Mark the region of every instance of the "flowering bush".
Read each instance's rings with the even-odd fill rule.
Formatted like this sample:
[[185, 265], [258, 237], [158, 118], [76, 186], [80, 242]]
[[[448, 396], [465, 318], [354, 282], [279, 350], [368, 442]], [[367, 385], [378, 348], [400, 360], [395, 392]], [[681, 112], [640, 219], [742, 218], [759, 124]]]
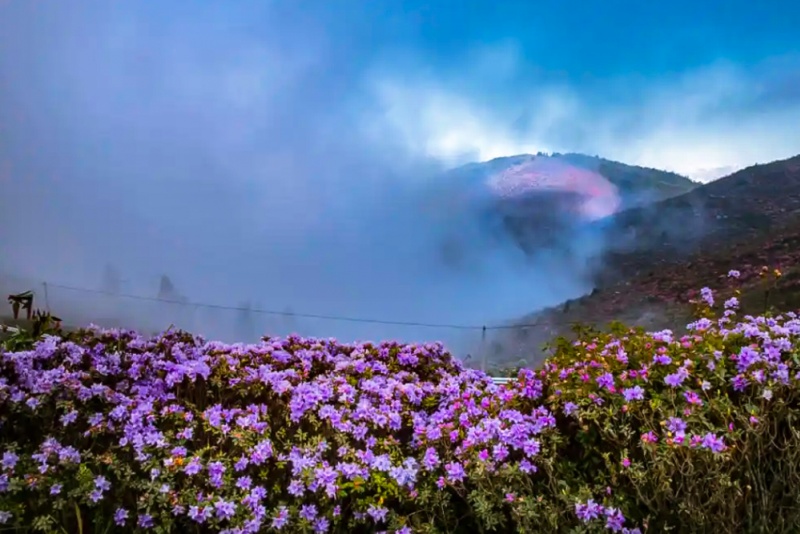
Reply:
[[715, 295], [705, 290], [699, 318], [682, 338], [668, 331], [649, 333], [617, 326], [607, 333], [586, 331], [577, 342], [557, 341], [553, 355], [540, 370], [522, 370], [511, 384], [496, 387], [484, 373], [466, 368], [436, 344], [341, 344], [334, 341], [291, 337], [251, 345], [210, 342], [183, 332], [168, 332], [148, 340], [131, 331], [88, 329], [69, 334], [48, 335], [0, 352], [0, 523], [50, 532], [379, 532], [559, 532], [679, 530], [796, 531], [800, 525], [800, 435], [797, 430], [800, 320], [794, 315], [736, 318], [734, 298], [718, 319], [710, 313]]

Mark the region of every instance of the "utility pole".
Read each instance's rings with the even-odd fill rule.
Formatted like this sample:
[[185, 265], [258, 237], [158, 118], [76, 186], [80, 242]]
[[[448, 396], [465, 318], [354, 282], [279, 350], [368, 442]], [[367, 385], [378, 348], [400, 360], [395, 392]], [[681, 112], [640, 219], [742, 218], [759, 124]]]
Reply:
[[45, 302], [45, 308], [48, 314], [51, 312], [49, 301], [49, 297], [48, 290], [47, 282], [43, 282], [43, 286]]
[[488, 356], [486, 348], [486, 333], [487, 329], [485, 325], [482, 327], [481, 348], [481, 368], [483, 372], [486, 372], [487, 364], [487, 360]]

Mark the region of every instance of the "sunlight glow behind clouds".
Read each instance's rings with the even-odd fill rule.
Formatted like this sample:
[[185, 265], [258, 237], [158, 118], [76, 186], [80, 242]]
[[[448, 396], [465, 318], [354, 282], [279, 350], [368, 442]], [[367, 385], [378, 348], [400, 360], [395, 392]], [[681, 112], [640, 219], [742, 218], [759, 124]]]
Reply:
[[[473, 76], [467, 69], [461, 78], [416, 79], [384, 77], [374, 84], [374, 94], [383, 107], [385, 122], [412, 150], [453, 165], [524, 153], [549, 152], [581, 152], [627, 163], [673, 171], [703, 181], [714, 179], [747, 166], [792, 156], [800, 150], [800, 97], [785, 104], [779, 109], [760, 109], [751, 105], [772, 85], [780, 85], [800, 61], [793, 60], [786, 63], [766, 63], [760, 68], [748, 71], [726, 63], [716, 64], [678, 76], [654, 80], [611, 80], [598, 85], [599, 99], [608, 105], [591, 105], [598, 101], [598, 95], [582, 93], [568, 86], [541, 83], [518, 99], [503, 99], [468, 89]], [[511, 77], [510, 60], [499, 62], [497, 77]], [[513, 117], [530, 117], [521, 129]], [[481, 75], [490, 75], [484, 62], [479, 70]], [[615, 94], [614, 87], [626, 87], [620, 94]], [[627, 98], [623, 105], [612, 105], [621, 98]]]

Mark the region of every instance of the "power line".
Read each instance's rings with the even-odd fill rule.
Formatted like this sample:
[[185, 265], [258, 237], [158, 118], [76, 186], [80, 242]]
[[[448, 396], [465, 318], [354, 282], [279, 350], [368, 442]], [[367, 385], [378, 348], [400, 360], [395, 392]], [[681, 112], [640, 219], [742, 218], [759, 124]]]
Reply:
[[518, 329], [541, 326], [567, 326], [579, 324], [579, 322], [571, 321], [558, 323], [550, 322], [538, 322], [488, 326], [482, 325], [464, 325], [448, 323], [430, 323], [410, 321], [399, 321], [347, 316], [292, 312], [255, 308], [204, 303], [128, 294], [117, 293], [108, 291], [45, 282], [45, 287], [59, 288], [71, 291], [106, 295], [116, 297], [142, 301], [158, 302], [203, 308], [256, 313], [266, 315], [316, 319], [346, 322], [400, 326], [464, 330], [499, 330]]

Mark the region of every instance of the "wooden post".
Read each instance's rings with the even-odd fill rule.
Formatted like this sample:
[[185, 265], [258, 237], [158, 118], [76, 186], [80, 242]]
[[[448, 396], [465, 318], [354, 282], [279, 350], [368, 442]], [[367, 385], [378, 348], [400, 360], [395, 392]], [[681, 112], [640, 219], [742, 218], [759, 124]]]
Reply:
[[20, 308], [26, 311], [26, 317], [30, 322], [33, 311], [33, 299], [34, 293], [31, 291], [27, 291], [22, 293], [8, 295], [8, 300], [12, 307], [13, 314], [16, 321], [19, 317]]

